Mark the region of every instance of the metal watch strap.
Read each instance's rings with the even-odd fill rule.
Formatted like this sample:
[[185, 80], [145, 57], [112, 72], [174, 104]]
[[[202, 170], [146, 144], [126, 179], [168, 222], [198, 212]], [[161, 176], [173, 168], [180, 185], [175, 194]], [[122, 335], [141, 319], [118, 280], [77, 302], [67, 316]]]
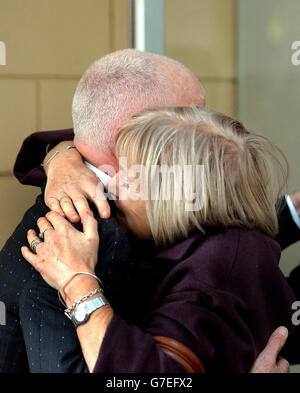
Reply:
[[[92, 313], [98, 309], [104, 306], [109, 304], [108, 300], [103, 296], [102, 296], [95, 298], [86, 302], [78, 304], [75, 309], [70, 319], [71, 319], [75, 327], [77, 327], [87, 321]], [[76, 316], [77, 312], [80, 308], [82, 310], [84, 314], [84, 319], [83, 317], [80, 321]]]
[[70, 319], [71, 319], [71, 316], [77, 305], [78, 305], [81, 303], [82, 303], [90, 297], [94, 296], [97, 293], [103, 293], [103, 290], [100, 288], [98, 288], [94, 290], [89, 292], [89, 293], [84, 296], [83, 296], [76, 301], [75, 302], [72, 306], [64, 310], [64, 314]]

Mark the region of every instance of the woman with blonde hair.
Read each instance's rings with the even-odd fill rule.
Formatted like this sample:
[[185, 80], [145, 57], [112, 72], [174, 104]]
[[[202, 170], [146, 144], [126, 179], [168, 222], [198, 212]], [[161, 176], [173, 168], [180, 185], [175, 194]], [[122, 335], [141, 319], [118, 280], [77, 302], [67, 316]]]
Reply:
[[102, 292], [102, 284], [95, 275], [99, 242], [96, 220], [90, 215], [83, 224], [83, 232], [78, 231], [62, 217], [52, 211], [38, 221], [38, 227], [44, 235], [44, 242], [40, 243], [34, 230], [28, 231], [28, 241], [35, 253], [25, 247], [21, 248], [23, 255], [53, 288], [57, 288], [67, 307], [66, 312], [75, 324], [83, 355], [90, 372], [180, 372], [187, 370], [186, 363], [181, 361], [168, 346], [171, 340], [186, 351], [188, 359], [193, 359], [205, 372], [248, 372], [258, 354], [263, 348], [272, 332], [282, 324], [291, 330], [291, 305], [295, 299], [279, 269], [280, 247], [273, 239], [278, 230], [276, 202], [285, 184], [286, 172], [281, 152], [265, 138], [247, 131], [240, 122], [214, 111], [193, 106], [157, 109], [145, 111], [133, 117], [118, 132], [115, 141], [115, 154], [119, 161], [119, 170], [107, 185], [107, 191], [115, 197], [120, 225], [143, 244], [153, 245], [156, 254], [150, 265], [156, 274], [150, 301], [139, 311], [143, 317], [141, 324], [128, 324], [116, 314]]

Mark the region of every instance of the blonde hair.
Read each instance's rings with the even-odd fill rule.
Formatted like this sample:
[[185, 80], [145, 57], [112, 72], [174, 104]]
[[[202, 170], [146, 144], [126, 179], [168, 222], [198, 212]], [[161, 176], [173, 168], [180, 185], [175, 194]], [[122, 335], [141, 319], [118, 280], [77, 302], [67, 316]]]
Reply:
[[[188, 236], [196, 228], [204, 233], [206, 227], [235, 227], [256, 229], [272, 237], [276, 235], [278, 228], [276, 202], [287, 182], [288, 165], [283, 153], [265, 137], [247, 131], [242, 123], [223, 114], [204, 108], [193, 106], [189, 107], [177, 107], [161, 108], [145, 111], [135, 116], [120, 129], [115, 138], [115, 152], [118, 157], [129, 155], [132, 164], [140, 164], [146, 167], [152, 188], [156, 187], [158, 198], [153, 199], [149, 193], [146, 204], [151, 231], [156, 245], [163, 246]], [[149, 176], [152, 166], [191, 166], [193, 176], [188, 179], [188, 184], [179, 177], [174, 176], [172, 180], [160, 176], [158, 184], [153, 184], [153, 176]], [[180, 201], [175, 198], [176, 190], [189, 186], [193, 191], [197, 190], [197, 182], [200, 182], [201, 208], [192, 210], [186, 209], [186, 203], [191, 201], [184, 196]], [[166, 200], [163, 193], [167, 186], [171, 187], [170, 199]], [[200, 175], [195, 172], [196, 165], [202, 165], [203, 170]]]

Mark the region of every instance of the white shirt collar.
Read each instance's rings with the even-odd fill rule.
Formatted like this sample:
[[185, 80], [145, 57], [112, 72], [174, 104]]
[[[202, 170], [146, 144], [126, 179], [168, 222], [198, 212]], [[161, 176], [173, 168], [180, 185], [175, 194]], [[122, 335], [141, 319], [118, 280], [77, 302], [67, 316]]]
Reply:
[[101, 170], [89, 163], [90, 162], [84, 161], [85, 165], [94, 172], [99, 179], [103, 184], [105, 186], [107, 185], [111, 178], [110, 176], [105, 173]]
[[285, 198], [292, 217], [295, 223], [298, 227], [300, 230], [300, 218], [296, 209], [289, 195], [286, 195]]

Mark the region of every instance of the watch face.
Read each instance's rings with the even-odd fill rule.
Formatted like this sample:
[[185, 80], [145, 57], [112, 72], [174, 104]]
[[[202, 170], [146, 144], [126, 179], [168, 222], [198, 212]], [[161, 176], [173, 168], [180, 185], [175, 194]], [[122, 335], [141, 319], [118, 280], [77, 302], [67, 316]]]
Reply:
[[77, 306], [74, 312], [74, 316], [77, 321], [79, 322], [83, 322], [85, 320], [86, 316], [86, 311], [85, 304], [83, 303]]

